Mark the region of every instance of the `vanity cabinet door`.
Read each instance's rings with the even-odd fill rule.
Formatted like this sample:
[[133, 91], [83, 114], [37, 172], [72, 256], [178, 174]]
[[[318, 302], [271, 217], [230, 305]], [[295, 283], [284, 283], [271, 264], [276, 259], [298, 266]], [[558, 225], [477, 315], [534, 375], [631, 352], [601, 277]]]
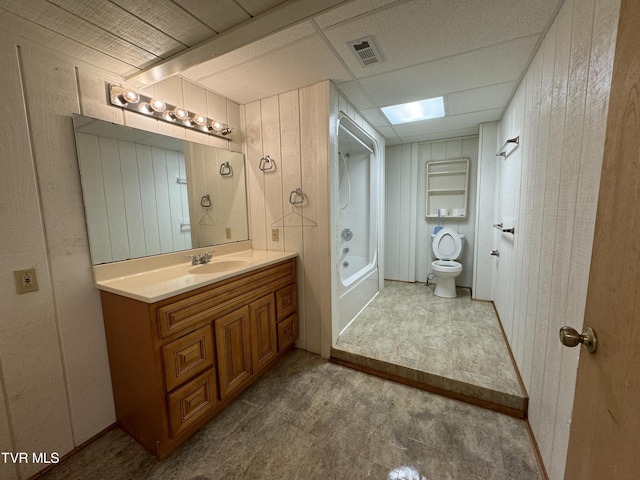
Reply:
[[275, 315], [274, 294], [269, 294], [253, 302], [249, 306], [250, 312], [251, 334], [251, 349], [254, 372], [259, 370], [271, 361], [277, 354], [276, 313]]
[[252, 368], [249, 306], [245, 306], [215, 320], [215, 331], [217, 352], [220, 393], [222, 399], [239, 387], [252, 375]]

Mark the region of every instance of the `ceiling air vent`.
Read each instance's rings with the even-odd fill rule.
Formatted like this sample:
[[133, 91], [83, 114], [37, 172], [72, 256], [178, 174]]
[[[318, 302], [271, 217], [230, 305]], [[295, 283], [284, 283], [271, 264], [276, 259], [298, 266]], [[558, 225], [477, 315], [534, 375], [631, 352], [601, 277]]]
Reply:
[[350, 42], [348, 44], [359, 62], [361, 66], [365, 67], [377, 64], [382, 62], [382, 58], [371, 37], [365, 37], [365, 38]]

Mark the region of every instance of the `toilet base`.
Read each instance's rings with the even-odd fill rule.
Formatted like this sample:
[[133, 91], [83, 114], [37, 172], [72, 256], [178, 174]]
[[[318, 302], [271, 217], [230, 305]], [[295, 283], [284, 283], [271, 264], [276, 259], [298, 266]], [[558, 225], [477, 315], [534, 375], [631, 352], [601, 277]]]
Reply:
[[455, 298], [457, 297], [455, 281], [455, 277], [441, 277], [436, 274], [436, 286], [434, 291], [434, 295], [444, 298]]

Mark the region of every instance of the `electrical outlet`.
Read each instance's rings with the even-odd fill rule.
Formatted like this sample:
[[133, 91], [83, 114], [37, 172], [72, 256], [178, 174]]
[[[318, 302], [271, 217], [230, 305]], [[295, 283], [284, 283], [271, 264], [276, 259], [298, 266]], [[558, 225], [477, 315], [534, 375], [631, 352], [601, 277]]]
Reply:
[[36, 268], [26, 269], [27, 270], [14, 271], [15, 280], [16, 284], [16, 290], [18, 294], [33, 292], [39, 290], [37, 279]]
[[272, 241], [275, 242], [279, 242], [279, 229], [272, 229]]
[[225, 235], [227, 240], [233, 239], [232, 238], [231, 227], [226, 227], [225, 230]]

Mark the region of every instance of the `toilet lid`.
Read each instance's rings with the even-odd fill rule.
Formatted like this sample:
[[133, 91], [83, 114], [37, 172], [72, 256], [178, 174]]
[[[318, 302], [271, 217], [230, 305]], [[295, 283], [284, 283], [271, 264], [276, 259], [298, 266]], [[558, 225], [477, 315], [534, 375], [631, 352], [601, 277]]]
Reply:
[[444, 227], [434, 236], [432, 243], [432, 249], [436, 258], [442, 260], [455, 260], [460, 256], [462, 248], [462, 242], [457, 232], [448, 227]]

